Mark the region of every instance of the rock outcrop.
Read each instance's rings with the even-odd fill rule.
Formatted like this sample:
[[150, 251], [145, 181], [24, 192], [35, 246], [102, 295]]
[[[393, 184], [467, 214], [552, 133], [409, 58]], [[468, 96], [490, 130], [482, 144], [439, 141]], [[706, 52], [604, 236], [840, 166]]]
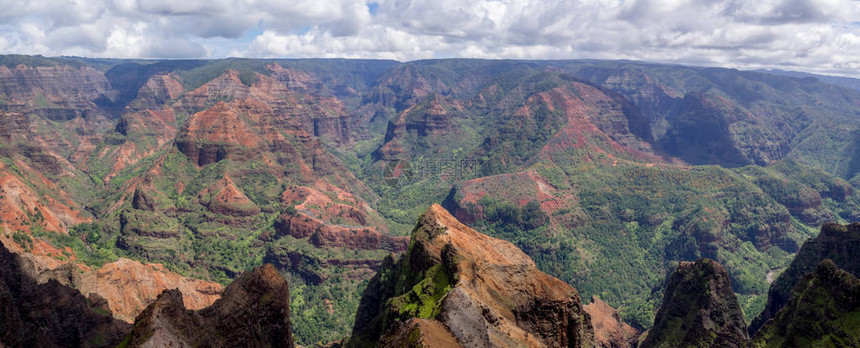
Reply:
[[27, 273], [21, 257], [8, 251], [3, 244], [0, 244], [0, 346], [9, 347], [115, 347], [131, 329], [131, 325], [112, 318], [102, 298], [91, 295], [88, 299], [77, 290], [62, 284], [55, 279], [40, 284], [32, 275]]
[[803, 245], [788, 268], [778, 276], [769, 289], [767, 302], [763, 311], [755, 318], [750, 326], [750, 333], [753, 334], [764, 325], [766, 321], [772, 318], [788, 303], [792, 289], [797, 285], [806, 274], [815, 271], [821, 261], [829, 258], [838, 268], [855, 275], [860, 274], [860, 223], [854, 223], [847, 225], [841, 225], [833, 223], [827, 223], [822, 226], [819, 235], [814, 239], [807, 240]]
[[288, 283], [273, 266], [268, 264], [243, 274], [227, 287], [222, 297], [211, 306], [198, 311], [186, 310], [181, 293], [177, 290], [166, 290], [136, 318], [134, 328], [127, 340], [130, 347], [199, 346], [224, 347], [228, 346], [243, 347], [293, 347], [290, 319]]
[[617, 310], [613, 308], [595, 296], [590, 304], [583, 307], [586, 312], [590, 315], [595, 335], [595, 346], [602, 348], [635, 348], [638, 344], [638, 340], [641, 333], [633, 327], [622, 321]]
[[135, 99], [130, 102], [129, 107], [134, 110], [145, 109], [155, 109], [160, 108], [170, 101], [179, 98], [185, 90], [181, 83], [177, 81], [176, 77], [168, 74], [159, 74], [148, 78], [138, 91]]
[[641, 347], [741, 347], [747, 345], [749, 340], [742, 311], [732, 290], [730, 279], [724, 267], [715, 261], [708, 259], [700, 259], [694, 262], [682, 262], [668, 279], [662, 304], [656, 315], [654, 323]]
[[318, 180], [311, 186], [290, 186], [281, 195], [281, 202], [285, 205], [293, 208], [281, 214], [275, 222], [274, 227], [277, 236], [289, 235], [298, 239], [308, 238], [309, 243], [321, 248], [343, 247], [355, 250], [386, 250], [394, 252], [401, 252], [406, 250], [409, 238], [405, 236], [390, 236], [385, 225], [374, 222], [383, 219], [366, 202], [346, 191], [322, 180]]
[[[365, 290], [357, 315], [352, 337], [347, 346], [358, 347], [381, 342], [399, 342], [409, 346], [441, 347], [452, 338], [463, 347], [592, 347], [594, 336], [588, 314], [583, 310], [578, 292], [571, 286], [538, 270], [531, 259], [511, 243], [486, 236], [462, 224], [439, 205], [434, 204], [423, 214], [413, 232], [409, 250], [396, 263], [389, 256]], [[432, 341], [426, 337], [445, 337]]]
[[387, 250], [395, 252], [401, 252], [405, 250], [409, 241], [405, 237], [389, 236], [380, 233], [372, 227], [348, 227], [326, 223], [318, 218], [300, 212], [295, 214], [282, 214], [274, 224], [275, 231], [280, 235], [290, 235], [296, 239], [309, 238], [310, 243], [318, 247], [343, 247], [358, 250]]
[[815, 271], [804, 275], [791, 292], [788, 301], [779, 312], [762, 327], [753, 339], [753, 347], [811, 347], [820, 346], [853, 347], [860, 346], [860, 323], [856, 320], [860, 315], [860, 280], [852, 274], [841, 270], [831, 260], [824, 260], [817, 267]]
[[198, 196], [201, 204], [205, 205], [210, 212], [237, 217], [254, 216], [260, 213], [260, 209], [240, 190], [229, 176], [225, 176], [223, 179], [216, 182], [200, 192]]
[[213, 282], [184, 277], [170, 271], [158, 264], [146, 264], [127, 259], [120, 259], [114, 262], [108, 263], [97, 270], [90, 271], [80, 275], [76, 287], [86, 294], [97, 294], [105, 299], [109, 305], [114, 317], [129, 322], [133, 322], [136, 315], [143, 311], [149, 303], [157, 298], [158, 294], [167, 289], [177, 289], [181, 292], [185, 307], [189, 309], [202, 309], [212, 304], [221, 296], [222, 286]]

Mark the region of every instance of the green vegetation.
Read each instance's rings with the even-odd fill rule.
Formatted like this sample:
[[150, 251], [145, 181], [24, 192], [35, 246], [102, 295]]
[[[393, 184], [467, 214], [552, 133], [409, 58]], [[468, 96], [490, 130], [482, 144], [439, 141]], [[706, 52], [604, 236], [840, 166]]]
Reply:
[[860, 344], [860, 309], [857, 305], [857, 300], [860, 295], [860, 281], [851, 273], [841, 270], [832, 261], [826, 260], [818, 265], [815, 271], [807, 274], [796, 284], [784, 309], [778, 313], [772, 321], [768, 321], [756, 335], [753, 341], [752, 347], [782, 347], [787, 345], [809, 347], [848, 347]]
[[49, 58], [38, 55], [33, 56], [25, 55], [0, 55], [0, 64], [9, 67], [14, 67], [19, 65], [23, 65], [29, 67], [43, 67], [68, 65], [74, 68], [79, 68], [87, 64], [82, 59], [68, 58], [64, 57], [60, 58]]
[[[644, 328], [650, 327], [665, 274], [680, 260], [694, 260], [701, 257], [711, 257], [726, 265], [748, 321], [763, 309], [768, 286], [764, 279], [768, 272], [786, 267], [798, 245], [815, 231], [797, 220], [803, 217], [799, 211], [795, 216], [778, 201], [782, 197], [775, 193], [771, 196], [746, 174], [758, 167], [729, 170], [717, 167], [672, 168], [668, 167], [648, 167], [636, 164], [585, 168], [564, 166], [564, 157], [554, 157], [555, 169], [547, 171], [538, 166], [540, 173], [548, 172], [557, 189], [571, 188], [576, 205], [571, 208], [561, 208], [547, 215], [534, 200], [520, 207], [498, 198], [511, 193], [480, 186], [489, 193], [476, 204], [482, 209], [484, 219], [472, 225], [479, 230], [493, 236], [511, 241], [531, 256], [542, 270], [574, 285], [586, 299], [594, 294], [619, 308], [626, 321]], [[852, 194], [833, 198], [825, 193], [833, 190], [833, 186], [812, 184], [822, 192], [811, 189], [802, 180], [810, 177], [810, 168], [786, 161], [766, 169], [792, 185], [799, 185], [823, 197], [816, 208], [835, 218], [846, 214], [838, 208], [856, 204], [858, 198]], [[827, 183], [845, 183], [821, 173], [815, 173]], [[777, 170], [788, 167], [794, 168], [781, 175]], [[557, 194], [562, 197], [568, 189]]]
[[[299, 343], [307, 346], [317, 344], [321, 345], [344, 338], [350, 331], [353, 323], [354, 315], [343, 315], [347, 313], [355, 313], [360, 299], [361, 290], [366, 286], [367, 280], [358, 280], [350, 279], [345, 275], [339, 275], [326, 280], [326, 284], [322, 285], [310, 284], [300, 277], [291, 275], [287, 278], [290, 285], [291, 306], [291, 316], [293, 332]], [[347, 272], [347, 270], [335, 269], [334, 272]]]
[[240, 80], [247, 85], [251, 84], [255, 81], [256, 77], [254, 73], [266, 73], [265, 66], [271, 62], [263, 60], [259, 60], [232, 58], [232, 59], [213, 61], [200, 61], [201, 64], [190, 69], [183, 69], [179, 70], [178, 74], [186, 88], [190, 90], [194, 89], [230, 70], [238, 71], [240, 75]]
[[[366, 275], [361, 269], [355, 269], [349, 266], [338, 266], [335, 261], [330, 264], [328, 260], [379, 260], [389, 253], [382, 251], [373, 251], [351, 250], [340, 248], [324, 249], [316, 248], [305, 239], [295, 239], [288, 235], [270, 244], [263, 262], [273, 263], [284, 271], [290, 285], [291, 305], [291, 316], [293, 331], [298, 343], [305, 345], [323, 344], [344, 338], [350, 332], [359, 303], [361, 294], [368, 282]], [[302, 255], [297, 258], [290, 255]]]
[[391, 305], [395, 313], [397, 318], [432, 318], [436, 316], [441, 308], [442, 301], [451, 287], [448, 276], [442, 264], [437, 264], [424, 271], [418, 277], [420, 281], [413, 285], [409, 291], [402, 295], [391, 299]]
[[23, 248], [26, 250], [31, 250], [33, 246], [33, 242], [31, 237], [23, 231], [17, 229], [12, 235], [13, 240]]
[[112, 262], [117, 260], [115, 249], [112, 244], [113, 240], [109, 238], [105, 238], [106, 234], [103, 233], [101, 226], [91, 223], [86, 223], [75, 226], [71, 228], [68, 235], [53, 232], [41, 231], [34, 232], [34, 236], [39, 238], [58, 248], [67, 247], [71, 248], [78, 260], [89, 266], [99, 267], [106, 263]]

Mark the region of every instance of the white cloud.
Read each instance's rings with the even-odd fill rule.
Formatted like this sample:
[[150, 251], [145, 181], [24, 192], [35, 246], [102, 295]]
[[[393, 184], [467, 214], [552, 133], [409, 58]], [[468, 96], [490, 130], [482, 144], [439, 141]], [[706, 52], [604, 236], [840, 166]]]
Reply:
[[106, 48], [104, 52], [107, 56], [123, 58], [140, 57], [143, 52], [146, 44], [145, 39], [144, 32], [147, 28], [147, 24], [143, 23], [137, 23], [129, 30], [124, 27], [117, 27], [111, 28], [110, 33], [106, 40]]
[[[108, 57], [330, 57], [389, 58], [403, 60], [452, 57], [561, 59], [572, 58], [630, 59], [749, 68], [781, 68], [859, 76], [860, 59], [860, 1], [846, 0], [541, 0], [297, 0], [288, 2], [277, 0], [41, 0], [19, 1], [1, 0], [0, 53], [65, 54]], [[368, 8], [373, 2], [374, 14]]]

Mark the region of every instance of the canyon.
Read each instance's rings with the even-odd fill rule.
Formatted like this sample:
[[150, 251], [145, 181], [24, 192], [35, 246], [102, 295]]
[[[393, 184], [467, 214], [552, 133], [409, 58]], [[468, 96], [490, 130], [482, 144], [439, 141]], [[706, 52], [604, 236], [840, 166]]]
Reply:
[[[790, 302], [792, 290], [804, 275], [817, 269], [825, 252], [844, 273], [855, 271], [836, 249], [814, 253], [806, 240], [823, 234], [822, 244], [837, 225], [860, 220], [858, 136], [860, 132], [860, 93], [818, 80], [756, 72], [617, 61], [429, 60], [403, 63], [380, 60], [260, 60], [254, 59], [133, 61], [3, 55], [0, 66], [0, 242], [24, 260], [37, 285], [56, 282], [95, 299], [118, 321], [129, 324], [152, 303], [198, 311], [213, 305], [236, 278], [268, 262], [289, 281], [294, 341], [303, 345], [326, 344], [349, 336], [362, 309], [362, 295], [379, 271], [391, 272], [413, 248], [415, 218], [443, 208], [475, 231], [523, 251], [513, 263], [544, 275], [573, 302], [547, 296], [577, 330], [548, 333], [539, 323], [527, 328], [511, 325], [544, 341], [572, 342], [589, 335], [606, 346], [629, 343], [654, 326], [666, 278], [679, 264], [706, 258], [719, 263], [746, 321], [757, 329]], [[388, 325], [399, 329], [385, 340], [396, 343], [415, 334], [431, 340], [464, 339], [466, 331], [455, 332], [424, 315]], [[399, 161], [410, 165], [410, 177], [392, 181], [384, 176], [386, 165]], [[585, 333], [580, 325], [590, 307], [602, 330]], [[496, 306], [467, 287], [456, 291], [489, 308]], [[835, 278], [827, 266], [813, 283]], [[792, 260], [816, 258], [795, 269]], [[778, 274], [773, 286], [765, 280], [770, 273]]]

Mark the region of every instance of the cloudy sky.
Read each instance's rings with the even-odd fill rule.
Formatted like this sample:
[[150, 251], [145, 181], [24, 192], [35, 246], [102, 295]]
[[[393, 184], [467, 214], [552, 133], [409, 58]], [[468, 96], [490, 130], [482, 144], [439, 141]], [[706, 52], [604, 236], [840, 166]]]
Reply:
[[328, 57], [385, 58], [403, 61], [430, 58], [466, 57], [483, 58], [565, 59], [576, 58], [626, 59], [741, 68], [776, 68], [860, 77], [860, 0], [431, 0], [71, 0], [0, 0], [0, 53], [14, 53], [100, 57], [171, 58], [270, 57]]

